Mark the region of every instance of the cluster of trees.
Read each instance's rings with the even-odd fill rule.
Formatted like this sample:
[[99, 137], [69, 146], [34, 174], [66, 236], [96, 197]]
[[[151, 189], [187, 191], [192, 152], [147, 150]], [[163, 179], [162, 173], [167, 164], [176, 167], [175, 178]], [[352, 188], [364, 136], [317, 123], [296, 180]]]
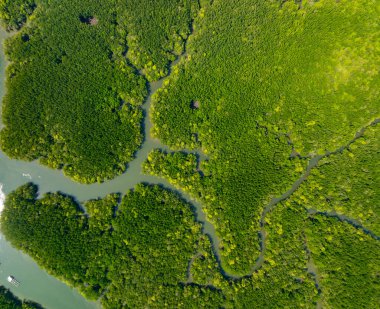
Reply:
[[322, 292], [322, 306], [334, 308], [377, 308], [379, 303], [380, 287], [379, 283], [380, 261], [380, 246], [379, 242], [362, 232], [357, 230], [347, 223], [343, 223], [335, 218], [331, 218], [321, 215], [317, 215], [308, 220], [306, 231], [312, 256], [316, 266], [320, 274], [320, 281]]
[[[167, 73], [168, 62], [183, 50], [183, 43], [190, 31], [190, 25], [196, 1], [132, 1], [110, 0], [98, 2], [73, 0], [38, 0], [38, 7], [29, 23], [6, 41], [6, 55], [11, 64], [7, 69], [7, 91], [3, 103], [3, 121], [6, 127], [2, 130], [0, 140], [2, 150], [13, 158], [28, 160], [40, 159], [40, 162], [54, 168], [63, 168], [64, 173], [76, 181], [86, 183], [101, 182], [124, 172], [127, 164], [133, 157], [143, 140], [141, 124], [143, 115], [140, 107], [148, 93], [146, 80], [133, 65], [144, 71], [149, 79], [157, 79]], [[21, 19], [24, 23], [27, 13], [36, 6], [30, 0], [4, 1], [1, 2], [0, 11], [3, 22], [9, 24], [8, 29], [16, 28], [11, 21]]]
[[[374, 1], [365, 1], [365, 5], [358, 7], [355, 2], [330, 0], [304, 2], [301, 8], [297, 2], [288, 1], [280, 6], [278, 1], [215, 1], [210, 5], [205, 3], [195, 22], [195, 30], [188, 43], [187, 56], [172, 70], [172, 75], [153, 98], [152, 117], [154, 123], [153, 134], [173, 149], [199, 148], [210, 157], [207, 167], [210, 176], [194, 190], [205, 190], [210, 198], [204, 201], [205, 208], [222, 239], [221, 243], [226, 249], [223, 264], [237, 274], [247, 273], [257, 257], [257, 236], [261, 211], [273, 195], [277, 196], [286, 191], [303, 171], [307, 160], [301, 158], [343, 145], [355, 135], [356, 131], [378, 115], [379, 100], [378, 95], [379, 77], [377, 67], [376, 46], [378, 23], [368, 22], [379, 19]], [[192, 103], [198, 102], [196, 109]]]
[[7, 93], [3, 101], [3, 121], [6, 127], [1, 131], [1, 147], [9, 156], [19, 159], [32, 160], [40, 158], [42, 163], [54, 168], [63, 168], [65, 174], [80, 182], [90, 183], [111, 178], [125, 170], [127, 162], [131, 160], [142, 141], [141, 122], [143, 113], [139, 107], [147, 94], [146, 81], [135, 72], [118, 48], [122, 41], [117, 32], [115, 1], [110, 0], [97, 3], [90, 1], [40, 1], [32, 22], [6, 41], [6, 55], [11, 63], [7, 69]]
[[378, 259], [380, 247], [376, 240], [348, 224], [322, 214], [310, 215], [306, 209], [291, 199], [279, 204], [266, 217], [264, 228], [267, 235], [266, 240], [262, 245], [263, 260], [251, 274], [230, 280], [225, 278], [212, 250], [210, 239], [201, 233], [201, 226], [195, 222], [189, 205], [180, 200], [175, 194], [158, 186], [139, 185], [122, 197], [118, 194], [111, 194], [102, 199], [86, 201], [83, 205], [86, 211], [70, 197], [59, 193], [50, 193], [37, 200], [37, 186], [28, 183], [8, 195], [1, 218], [1, 230], [15, 247], [24, 251], [51, 273], [79, 289], [87, 298], [94, 299], [101, 297], [101, 304], [106, 308], [180, 307], [209, 308], [269, 307], [274, 306], [304, 308], [315, 307], [317, 303], [325, 306], [355, 308], [361, 307], [376, 308], [379, 289], [376, 283], [379, 267]]
[[168, 180], [172, 184], [192, 193], [194, 193], [192, 189], [199, 190], [200, 181], [203, 175], [201, 171], [197, 168], [198, 162], [198, 157], [194, 154], [189, 154], [182, 152], [176, 152], [168, 153], [159, 149], [155, 149], [149, 153], [147, 158], [142, 167], [143, 172], [156, 176], [162, 177]]
[[307, 211], [291, 198], [285, 202], [279, 204], [266, 218], [265, 227], [266, 239], [264, 253], [264, 261], [261, 267], [254, 272], [252, 278], [246, 278], [234, 283], [236, 293], [233, 298], [236, 302], [234, 306], [266, 308], [273, 306], [295, 308], [313, 308], [317, 307], [330, 308], [377, 308], [380, 290], [378, 282], [380, 245], [378, 241], [349, 224], [323, 214], [309, 215]]
[[[36, 186], [28, 184], [9, 194], [0, 220], [2, 232], [11, 243], [31, 256], [52, 274], [76, 287], [88, 298], [100, 299], [105, 308], [184, 307], [206, 308], [267, 307], [315, 307], [317, 302], [327, 307], [375, 308], [378, 300], [379, 244], [374, 239], [350, 225], [320, 214], [309, 216], [307, 209], [339, 212], [352, 217], [379, 234], [379, 187], [379, 150], [378, 127], [372, 127], [347, 150], [324, 159], [291, 199], [279, 204], [266, 217], [264, 226], [260, 225], [261, 214], [271, 198], [284, 193], [305, 170], [308, 155], [335, 149], [351, 140], [356, 131], [379, 114], [376, 34], [379, 30], [377, 8], [373, 1], [366, 0], [358, 6], [354, 1], [270, 1], [241, 0], [231, 1], [140, 1], [40, 0], [32, 22], [6, 42], [6, 53], [11, 63], [7, 71], [7, 94], [4, 100], [4, 127], [0, 136], [1, 148], [12, 157], [30, 160], [36, 159], [55, 168], [61, 168], [73, 179], [84, 182], [102, 181], [122, 172], [142, 141], [140, 106], [147, 94], [146, 80], [132, 67], [142, 70], [148, 80], [155, 80], [167, 74], [168, 63], [181, 53], [194, 21], [194, 32], [188, 44], [188, 53], [153, 99], [153, 134], [174, 149], [201, 149], [210, 159], [199, 163], [195, 154], [152, 151], [143, 166], [144, 172], [162, 177], [202, 202], [208, 218], [215, 227], [220, 238], [221, 261], [216, 261], [209, 238], [204, 236], [189, 206], [173, 193], [160, 187], [140, 185], [123, 196], [115, 194], [80, 205], [73, 198], [60, 193], [50, 193], [38, 200]], [[222, 270], [236, 274], [236, 280], [226, 280]], [[259, 232], [268, 234], [260, 247]]]
[[187, 264], [193, 254], [201, 228], [195, 221], [191, 208], [174, 194], [157, 186], [149, 186], [139, 185], [121, 198], [119, 194], [112, 194], [102, 199], [89, 201], [84, 204], [86, 212], [72, 198], [59, 193], [50, 193], [37, 200], [37, 187], [32, 184], [27, 184], [8, 195], [5, 208], [1, 217], [1, 229], [8, 240], [17, 248], [22, 250], [33, 258], [50, 273], [77, 288], [88, 298], [96, 299], [102, 296], [101, 301], [105, 308], [120, 308], [124, 306], [132, 308], [153, 307], [186, 307], [198, 304], [200, 308], [210, 303], [220, 307], [223, 297], [221, 293], [208, 287], [185, 285]]
[[[203, 208], [209, 220], [216, 228], [221, 240], [220, 245], [220, 252], [223, 256], [222, 263], [224, 269], [237, 275], [247, 275], [259, 255], [259, 242], [258, 233], [260, 229], [260, 216], [264, 208], [271, 198], [270, 194], [274, 191], [278, 195], [287, 190], [299, 175], [293, 166], [298, 166], [298, 159], [289, 162], [288, 166], [279, 164], [275, 165], [272, 161], [265, 161], [259, 156], [268, 154], [276, 148], [283, 151], [281, 155], [284, 162], [289, 156], [291, 149], [283, 138], [276, 139], [275, 135], [271, 135], [273, 140], [261, 146], [261, 155], [253, 151], [257, 145], [254, 140], [250, 144], [244, 143], [250, 150], [245, 157], [234, 148], [228, 148], [216, 158], [212, 155], [210, 160], [198, 163], [195, 155], [178, 152], [172, 153], [167, 153], [157, 150], [151, 152], [143, 166], [143, 170], [147, 173], [165, 178], [176, 187], [189, 193], [194, 198], [202, 202]], [[260, 162], [267, 173], [258, 169], [252, 162]], [[248, 162], [252, 169], [246, 167]], [[263, 137], [265, 134], [261, 128]], [[252, 179], [254, 172], [256, 177]], [[231, 163], [226, 165], [226, 161]]]
[[19, 30], [23, 25], [26, 21], [28, 16], [31, 15], [36, 7], [36, 0], [0, 0], [0, 19], [3, 27], [8, 31]]
[[[337, 153], [324, 158], [290, 199], [277, 205], [266, 217], [263, 233], [267, 235], [261, 246], [263, 262], [257, 264], [253, 276], [230, 282], [223, 277], [223, 270], [228, 269], [223, 262], [221, 270], [212, 251], [210, 241], [206, 236], [200, 238], [191, 262], [189, 273], [189, 280], [194, 283], [221, 289], [226, 297], [225, 306], [240, 307], [269, 307], [275, 303], [282, 307], [313, 307], [317, 306], [357, 308], [366, 305], [370, 308], [376, 308], [379, 291], [377, 287], [378, 258], [380, 247], [377, 241], [353, 225], [341, 222], [336, 218], [328, 218], [330, 211], [350, 217], [372, 231], [375, 235], [379, 235], [378, 222], [379, 211], [378, 207], [379, 193], [378, 187], [380, 171], [377, 163], [379, 156], [379, 124], [367, 127], [362, 136], [341, 153]], [[145, 172], [165, 178], [174, 185], [191, 193], [194, 197], [201, 198], [206, 205], [212, 205], [211, 191], [207, 190], [208, 179], [212, 176], [208, 167], [208, 162], [201, 162], [200, 169], [207, 171], [201, 176], [195, 155], [178, 152], [168, 153], [155, 149], [149, 156], [143, 167]], [[322, 212], [317, 215], [308, 215], [309, 208]], [[237, 261], [244, 256], [239, 250]], [[223, 234], [222, 245], [226, 244], [226, 238]], [[350, 242], [355, 247], [350, 250]], [[222, 248], [221, 253], [230, 248]], [[253, 247], [259, 243], [252, 243]]]
[[3, 309], [42, 309], [44, 308], [40, 305], [31, 301], [27, 300], [22, 301], [18, 298], [11, 292], [3, 286], [0, 286], [0, 307]]
[[184, 52], [184, 44], [191, 31], [192, 20], [199, 9], [198, 0], [129, 0], [124, 2], [123, 8], [125, 11], [126, 18], [123, 22], [128, 32], [128, 51], [127, 56], [136, 67], [141, 70], [149, 81], [154, 81], [167, 75], [168, 71], [169, 63]]
[[337, 153], [327, 157], [320, 161], [318, 167], [313, 169], [307, 180], [292, 197], [294, 201], [306, 208], [321, 212], [334, 212], [339, 215], [343, 215], [355, 220], [363, 226], [371, 231], [376, 235], [380, 235], [380, 205], [378, 202], [380, 199], [380, 168], [379, 164], [380, 158], [380, 125], [369, 126], [364, 132], [363, 136], [358, 139], [341, 153]]
[[274, 307], [285, 308], [315, 308], [319, 298], [319, 292], [314, 277], [308, 270], [308, 265], [309, 261], [305, 242], [304, 231], [307, 213], [304, 209], [300, 208], [295, 204], [290, 206], [283, 204], [279, 204], [275, 210], [267, 215], [265, 226], [266, 240], [263, 245], [264, 249], [263, 263], [254, 272], [251, 278], [246, 278], [236, 283], [237, 289], [235, 297], [235, 306], [240, 306], [246, 308], [270, 308]]

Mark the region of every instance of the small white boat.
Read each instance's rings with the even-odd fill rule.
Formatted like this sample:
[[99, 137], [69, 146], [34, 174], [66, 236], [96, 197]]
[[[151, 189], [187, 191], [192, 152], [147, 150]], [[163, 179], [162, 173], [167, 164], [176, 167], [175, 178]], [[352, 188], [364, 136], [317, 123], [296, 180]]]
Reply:
[[16, 277], [14, 277], [10, 275], [10, 276], [7, 277], [7, 281], [17, 287], [21, 284], [20, 283], [19, 281], [14, 278]]

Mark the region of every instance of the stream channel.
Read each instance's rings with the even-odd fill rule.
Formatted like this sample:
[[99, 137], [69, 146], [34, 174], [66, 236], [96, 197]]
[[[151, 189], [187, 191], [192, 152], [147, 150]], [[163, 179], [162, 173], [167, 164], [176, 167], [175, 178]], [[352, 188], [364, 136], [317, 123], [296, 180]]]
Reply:
[[[5, 154], [0, 151], [0, 210], [2, 209], [5, 196], [19, 186], [31, 181], [39, 186], [39, 194], [60, 191], [76, 198], [79, 202], [103, 197], [110, 193], [124, 193], [133, 188], [139, 183], [158, 184], [175, 192], [184, 200], [191, 204], [197, 221], [201, 223], [203, 228], [203, 233], [210, 237], [213, 247], [214, 254], [220, 265], [220, 270], [225, 277], [234, 280], [238, 280], [249, 276], [263, 265], [266, 248], [265, 243], [266, 238], [265, 223], [265, 216], [279, 203], [293, 194], [306, 179], [312, 169], [316, 167], [322, 158], [342, 151], [362, 135], [366, 127], [362, 128], [349, 143], [332, 152], [310, 158], [305, 173], [284, 193], [278, 197], [273, 197], [269, 203], [263, 210], [260, 222], [261, 227], [260, 232], [261, 252], [255, 264], [247, 275], [239, 276], [227, 273], [221, 266], [219, 247], [219, 240], [216, 234], [214, 226], [207, 220], [200, 204], [184, 192], [177, 189], [163, 178], [143, 174], [141, 168], [150, 151], [157, 148], [168, 151], [169, 148], [150, 136], [150, 132], [152, 125], [149, 115], [152, 95], [162, 86], [167, 77], [149, 84], [149, 95], [142, 107], [144, 114], [143, 130], [145, 134], [145, 139], [141, 147], [135, 155], [135, 159], [129, 163], [126, 173], [109, 181], [88, 185], [73, 182], [60, 171], [50, 169], [41, 165], [37, 162], [28, 162], [9, 159]], [[78, 292], [48, 274], [43, 270], [28, 256], [13, 248], [0, 233], [0, 284], [10, 289], [14, 294], [23, 299], [29, 299], [39, 303], [47, 309], [74, 309], [101, 308], [99, 303], [86, 301]], [[5, 91], [5, 70], [6, 64], [4, 56], [3, 45], [4, 40], [7, 35], [4, 30], [0, 30], [0, 100], [3, 96]], [[7, 275], [13, 275], [21, 283], [19, 287], [14, 287], [7, 282]], [[204, 160], [205, 156], [199, 152], [193, 151], [197, 156], [199, 160]], [[181, 60], [186, 53], [171, 64], [171, 68]], [[342, 219], [367, 232], [363, 227], [357, 226], [346, 218]], [[380, 119], [376, 119], [371, 125], [379, 123]]]
[[[60, 191], [75, 197], [79, 202], [102, 197], [110, 193], [118, 192], [124, 193], [139, 183], [159, 184], [174, 191], [193, 206], [197, 221], [202, 223], [204, 233], [210, 236], [216, 248], [219, 244], [213, 225], [206, 221], [204, 213], [199, 203], [193, 200], [186, 194], [178, 190], [162, 178], [143, 174], [141, 170], [142, 165], [151, 150], [158, 148], [165, 150], [170, 150], [158, 141], [150, 137], [149, 133], [152, 126], [149, 115], [152, 94], [162, 86], [164, 79], [149, 84], [149, 94], [142, 108], [145, 114], [143, 128], [145, 135], [144, 143], [135, 156], [134, 160], [128, 164], [126, 173], [110, 181], [88, 185], [73, 182], [60, 171], [50, 169], [41, 165], [37, 161], [29, 162], [9, 159], [4, 153], [0, 151], [0, 209], [2, 209], [5, 196], [18, 187], [28, 182], [33, 182], [39, 186], [39, 194]], [[71, 308], [75, 309], [100, 308], [98, 303], [86, 301], [78, 292], [48, 274], [43, 270], [28, 256], [13, 248], [0, 233], [0, 284], [10, 289], [14, 294], [23, 299], [29, 299], [39, 303], [48, 309], [64, 309]], [[7, 34], [1, 29], [0, 36], [0, 99], [5, 93], [5, 75], [6, 61], [4, 55], [3, 44]], [[7, 275], [13, 275], [21, 283], [19, 287], [14, 287], [7, 282]], [[180, 61], [181, 57], [171, 64], [171, 68]], [[197, 153], [198, 159], [205, 159], [201, 153]]]

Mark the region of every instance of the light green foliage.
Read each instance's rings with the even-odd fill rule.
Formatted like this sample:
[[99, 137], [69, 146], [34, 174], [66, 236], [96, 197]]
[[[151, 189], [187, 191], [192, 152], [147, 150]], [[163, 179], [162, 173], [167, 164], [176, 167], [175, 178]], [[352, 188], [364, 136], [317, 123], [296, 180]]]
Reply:
[[305, 248], [305, 242], [303, 232], [306, 223], [305, 220], [307, 214], [305, 210], [287, 206], [283, 204], [279, 204], [277, 208], [271, 213], [267, 215], [266, 220], [265, 231], [267, 235], [265, 246], [265, 251], [264, 262], [261, 268], [254, 272], [252, 278], [243, 280], [236, 284], [235, 306], [245, 308], [272, 308], [273, 306], [281, 308], [315, 308], [318, 294], [313, 278], [307, 271], [308, 258]]
[[31, 15], [36, 7], [36, 0], [0, 0], [0, 17], [2, 25], [9, 31], [14, 30], [19, 30], [23, 25], [26, 21], [28, 16]]
[[380, 65], [380, 13], [378, 4], [372, 0], [367, 0], [359, 2], [347, 0], [342, 1], [324, 0], [322, 1], [303, 1], [302, 10], [295, 10], [291, 3], [287, 3], [279, 13], [279, 19], [288, 16], [289, 24], [279, 32], [280, 38], [274, 49], [273, 55], [272, 74], [267, 83], [276, 84], [277, 90], [271, 91], [272, 94], [278, 94], [278, 98], [273, 100], [270, 108], [265, 111], [269, 114], [262, 120], [276, 126], [280, 131], [289, 133], [296, 149], [300, 154], [323, 153], [327, 150], [334, 150], [352, 138], [358, 130], [380, 115], [379, 105]]
[[[195, 198], [201, 201], [208, 218], [216, 228], [221, 240], [221, 251], [223, 268], [243, 275], [248, 273], [259, 255], [259, 240], [257, 236], [259, 229], [259, 219], [264, 206], [269, 202], [268, 196], [271, 188], [280, 194], [280, 190], [285, 191], [287, 187], [278, 183], [275, 176], [292, 168], [283, 165], [287, 164], [297, 166], [301, 172], [303, 168], [298, 159], [288, 160], [283, 164], [279, 162], [277, 166], [270, 162], [261, 161], [267, 168], [267, 173], [260, 171], [262, 178], [251, 179], [252, 170], [245, 170], [240, 166], [242, 173], [239, 177], [237, 167], [221, 166], [222, 160], [203, 161], [198, 165], [196, 156], [192, 154], [176, 153], [169, 154], [156, 150], [149, 154], [147, 161], [143, 164], [143, 170], [147, 173], [165, 178], [178, 188], [187, 191]], [[269, 187], [265, 187], [260, 183], [264, 179], [268, 179], [272, 176], [273, 180]], [[291, 186], [290, 180], [295, 180], [297, 173], [293, 172], [287, 186]], [[266, 194], [265, 198], [261, 197], [259, 193]], [[273, 136], [274, 146], [276, 142], [275, 136]], [[283, 147], [288, 147], [285, 142]], [[268, 148], [273, 146], [268, 143]]]
[[228, 281], [222, 276], [221, 271], [217, 262], [215, 258], [214, 253], [211, 246], [210, 239], [206, 235], [202, 235], [198, 241], [198, 246], [195, 255], [193, 256], [190, 269], [191, 281], [197, 284], [213, 286], [218, 289], [229, 290]]
[[172, 184], [177, 186], [187, 191], [194, 193], [192, 189], [201, 190], [200, 185], [202, 179], [201, 175], [202, 171], [198, 170], [197, 165], [198, 164], [196, 155], [192, 154], [186, 154], [181, 152], [169, 153], [164, 152], [158, 149], [157, 149], [150, 152], [147, 159], [143, 164], [143, 172], [148, 173], [165, 178]]
[[310, 249], [321, 278], [321, 287], [323, 292], [322, 304], [324, 308], [366, 308], [373, 309], [378, 308], [380, 297], [379, 272], [380, 270], [380, 246], [379, 242], [360, 231], [356, 230], [348, 224], [340, 222], [334, 218], [328, 218], [318, 215], [308, 221], [307, 235]]
[[185, 41], [190, 33], [192, 20], [198, 9], [198, 0], [124, 0], [122, 1], [126, 18], [121, 20], [128, 32], [128, 51], [127, 56], [136, 67], [142, 71], [149, 81], [157, 80], [167, 75], [168, 71], [169, 62], [175, 60], [177, 56], [183, 53]]
[[337, 214], [344, 215], [359, 222], [363, 226], [373, 231], [376, 235], [380, 235], [380, 164], [380, 124], [367, 128], [362, 137], [357, 140], [341, 153], [334, 154], [320, 161], [318, 168], [314, 169], [308, 179], [292, 197], [292, 199], [302, 206], [319, 211], [336, 212]]
[[88, 298], [96, 299], [103, 293], [102, 302], [105, 308], [120, 308], [124, 304], [129, 308], [157, 307], [162, 308], [165, 304], [171, 307], [183, 307], [188, 308], [189, 304], [199, 304], [198, 308], [210, 303], [219, 307], [223, 298], [219, 292], [206, 287], [188, 286], [184, 283], [186, 279], [186, 269], [193, 252], [200, 233], [200, 225], [194, 222], [194, 217], [189, 206], [184, 203], [174, 194], [157, 186], [151, 187], [140, 185], [125, 195], [119, 205], [119, 196], [114, 194], [100, 200], [89, 201], [84, 205], [88, 210], [87, 216], [71, 198], [58, 193], [45, 195], [42, 199], [36, 199], [36, 187], [28, 183], [7, 196], [6, 207], [1, 217], [1, 229], [5, 236], [17, 248], [22, 250], [31, 256], [52, 274], [75, 286]]
[[189, 148], [199, 148], [210, 157], [207, 167], [209, 176], [206, 189], [210, 197], [204, 206], [222, 239], [232, 252], [223, 253], [223, 264], [236, 274], [246, 274], [257, 257], [256, 242], [260, 213], [271, 197], [280, 195], [287, 190], [303, 170], [305, 162], [298, 159], [297, 153], [304, 155], [332, 150], [348, 142], [358, 130], [379, 115], [379, 22], [378, 6], [371, 0], [359, 3], [355, 1], [303, 1], [301, 8], [291, 0], [280, 6], [278, 1], [226, 1], [216, 0], [209, 4], [204, 3], [194, 23], [194, 32], [188, 43], [188, 54], [174, 70], [170, 78], [154, 97], [153, 108], [154, 135], [174, 149]]
[[[221, 240], [221, 253], [223, 257], [229, 257], [228, 263], [222, 262], [224, 269], [234, 268], [236, 264], [245, 263], [242, 257], [248, 257], [250, 253], [253, 254], [249, 259], [249, 264], [253, 265], [257, 257], [259, 248], [258, 245], [259, 241], [257, 234], [259, 227], [258, 219], [263, 208], [261, 208], [244, 213], [242, 208], [233, 209], [227, 213], [225, 208], [221, 202], [219, 197], [223, 188], [221, 183], [217, 183], [215, 174], [211, 172], [210, 161], [203, 161], [198, 165], [196, 156], [192, 154], [187, 154], [178, 152], [168, 154], [158, 150], [154, 150], [149, 155], [147, 160], [142, 167], [144, 171], [153, 175], [166, 178], [168, 181], [179, 188], [188, 192], [194, 197], [202, 201], [205, 206], [204, 210], [209, 220], [218, 228], [220, 228]], [[252, 226], [248, 226], [242, 225], [245, 216], [249, 222], [252, 222]], [[231, 229], [239, 229], [239, 235], [231, 234]], [[229, 220], [231, 212], [235, 212], [233, 217], [236, 222]], [[242, 204], [242, 200], [236, 199], [233, 204]], [[246, 248], [245, 242], [253, 244]], [[251, 219], [255, 216], [256, 222]], [[223, 222], [222, 218], [228, 222]]]

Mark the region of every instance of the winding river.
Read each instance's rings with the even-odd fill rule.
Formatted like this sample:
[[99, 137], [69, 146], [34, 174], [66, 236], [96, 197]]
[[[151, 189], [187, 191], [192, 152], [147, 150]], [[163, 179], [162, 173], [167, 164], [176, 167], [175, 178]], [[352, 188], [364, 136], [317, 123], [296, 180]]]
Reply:
[[[36, 162], [29, 162], [13, 160], [0, 151], [0, 210], [3, 206], [5, 195], [27, 182], [31, 181], [39, 185], [39, 194], [60, 191], [73, 196], [79, 201], [103, 197], [107, 194], [117, 192], [124, 193], [139, 183], [159, 184], [176, 192], [185, 200], [192, 204], [197, 220], [202, 223], [204, 233], [209, 235], [216, 247], [219, 243], [213, 225], [206, 221], [204, 213], [199, 203], [193, 200], [185, 192], [180, 192], [168, 182], [160, 178], [143, 174], [141, 170], [142, 164], [147, 157], [149, 152], [157, 147], [168, 151], [168, 148], [157, 140], [151, 138], [149, 133], [152, 126], [149, 115], [149, 111], [151, 103], [151, 98], [155, 91], [161, 87], [165, 79], [149, 84], [150, 92], [143, 106], [145, 117], [144, 121], [145, 141], [137, 153], [134, 160], [130, 162], [126, 173], [110, 181], [88, 185], [76, 183], [65, 177], [61, 171], [50, 169], [40, 165]], [[21, 252], [11, 247], [9, 243], [0, 234], [0, 284], [10, 288], [13, 293], [21, 298], [25, 298], [35, 301], [48, 308], [64, 309], [69, 308], [81, 309], [88, 308], [99, 308], [100, 304], [87, 301], [73, 289], [49, 275], [43, 270], [30, 258]], [[5, 88], [4, 84], [6, 63], [4, 57], [3, 44], [6, 34], [3, 30], [0, 34], [0, 99], [4, 94]], [[22, 284], [16, 288], [9, 284], [6, 279], [9, 274], [14, 275]], [[196, 153], [201, 160], [205, 157], [200, 153]], [[180, 61], [181, 57], [177, 61], [173, 62], [172, 67]]]
[[[38, 162], [27, 162], [10, 159], [0, 151], [0, 210], [3, 206], [5, 195], [27, 182], [32, 181], [38, 185], [40, 194], [51, 192], [61, 191], [75, 197], [79, 202], [100, 197], [116, 192], [124, 193], [139, 183], [159, 184], [174, 191], [192, 205], [197, 221], [202, 223], [204, 233], [209, 236], [213, 245], [213, 250], [216, 258], [221, 266], [219, 247], [219, 241], [213, 225], [207, 221], [201, 205], [184, 192], [180, 191], [164, 179], [153, 176], [143, 174], [141, 168], [142, 164], [151, 150], [158, 148], [165, 150], [170, 150], [157, 140], [152, 139], [149, 133], [152, 126], [149, 115], [152, 95], [161, 87], [167, 77], [149, 84], [150, 93], [142, 107], [145, 115], [144, 122], [145, 139], [143, 145], [136, 154], [135, 159], [129, 163], [127, 172], [122, 175], [104, 183], [87, 185], [77, 183], [64, 176], [62, 172], [39, 165]], [[78, 292], [48, 274], [43, 270], [29, 257], [11, 247], [0, 234], [0, 284], [10, 288], [12, 292], [21, 298], [26, 298], [37, 302], [47, 308], [61, 309], [72, 308], [78, 309], [97, 308], [101, 307], [98, 303], [86, 301]], [[220, 270], [226, 278], [237, 280], [246, 277], [251, 276], [254, 271], [261, 267], [264, 261], [266, 233], [265, 228], [265, 217], [277, 204], [286, 199], [304, 182], [312, 169], [316, 167], [322, 158], [340, 152], [361, 136], [366, 128], [364, 126], [348, 144], [324, 155], [310, 158], [308, 166], [304, 174], [295, 182], [291, 188], [279, 197], [274, 197], [262, 211], [260, 236], [261, 244], [261, 253], [250, 273], [245, 276], [237, 276], [227, 273], [220, 266]], [[0, 99], [4, 93], [5, 62], [3, 50], [3, 43], [6, 33], [0, 31]], [[17, 288], [10, 285], [6, 279], [9, 274], [14, 275], [22, 284]], [[204, 156], [196, 151], [199, 159], [203, 160]], [[170, 65], [175, 65], [181, 60], [182, 56]], [[380, 119], [376, 119], [371, 125], [377, 124]], [[345, 218], [345, 222], [352, 222]]]

